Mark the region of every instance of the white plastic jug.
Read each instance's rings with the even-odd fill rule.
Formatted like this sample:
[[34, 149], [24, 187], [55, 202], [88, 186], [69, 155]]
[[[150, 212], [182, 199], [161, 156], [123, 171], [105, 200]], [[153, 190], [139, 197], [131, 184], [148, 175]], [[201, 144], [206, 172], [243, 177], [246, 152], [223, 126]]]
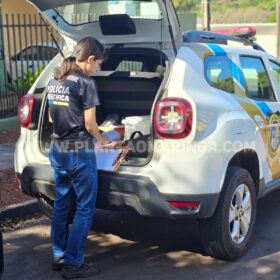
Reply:
[[150, 134], [150, 120], [151, 116], [149, 115], [145, 116], [140, 116], [126, 117], [122, 122], [125, 126], [125, 131], [124, 140], [128, 140], [133, 132], [136, 131], [140, 131], [144, 135]]

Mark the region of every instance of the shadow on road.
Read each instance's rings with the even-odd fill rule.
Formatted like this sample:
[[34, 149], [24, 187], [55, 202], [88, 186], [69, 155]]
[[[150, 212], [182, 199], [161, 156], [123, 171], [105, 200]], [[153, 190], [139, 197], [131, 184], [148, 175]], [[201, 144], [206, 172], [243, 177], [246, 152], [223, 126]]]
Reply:
[[[259, 279], [279, 279], [280, 271], [280, 202], [280, 190], [271, 194], [259, 202], [257, 224], [248, 254], [240, 260], [235, 262], [227, 262], [219, 261], [203, 255], [204, 253], [200, 241], [197, 222], [191, 220], [171, 221], [140, 217], [130, 213], [119, 213], [97, 210], [93, 227], [94, 231], [90, 236], [86, 251], [86, 261], [98, 261], [103, 271], [101, 275], [95, 277], [95, 279], [104, 279], [108, 280], [123, 279], [133, 280], [152, 279], [156, 278], [161, 280], [178, 279], [230, 279]], [[2, 279], [21, 279], [25, 280], [32, 279], [61, 279], [59, 275], [54, 273], [50, 270], [51, 252], [51, 247], [49, 235], [50, 227], [49, 221], [45, 220], [34, 226], [10, 233], [5, 233], [5, 244], [6, 272]]]
[[203, 254], [204, 252], [200, 241], [197, 221], [188, 220], [170, 221], [170, 220], [141, 217], [133, 213], [123, 212], [118, 213], [106, 211], [98, 212], [95, 218], [93, 229], [98, 232], [109, 233], [116, 235], [122, 238], [151, 246], [159, 246], [162, 250], [167, 252], [169, 251], [184, 250]]
[[[159, 246], [161, 250], [166, 252], [171, 251], [183, 250], [195, 253], [205, 254], [200, 239], [200, 234], [197, 221], [187, 220], [171, 221], [163, 219], [158, 219], [142, 217], [132, 213], [124, 212], [119, 213], [99, 210], [96, 214], [93, 229], [98, 232], [109, 233], [116, 235], [122, 238], [146, 244], [150, 246]], [[248, 254], [243, 258], [248, 260], [267, 256], [265, 255], [280, 251], [280, 190], [272, 193], [258, 202], [257, 220], [255, 229], [252, 240], [250, 244], [250, 251], [254, 250], [254, 254]], [[263, 243], [272, 244], [265, 250], [259, 249]]]

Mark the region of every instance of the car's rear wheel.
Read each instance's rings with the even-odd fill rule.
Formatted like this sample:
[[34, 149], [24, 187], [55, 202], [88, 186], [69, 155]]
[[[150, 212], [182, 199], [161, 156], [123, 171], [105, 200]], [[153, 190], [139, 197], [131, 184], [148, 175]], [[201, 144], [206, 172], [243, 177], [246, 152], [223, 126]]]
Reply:
[[243, 256], [248, 251], [248, 244], [252, 234], [256, 218], [257, 202], [256, 191], [254, 182], [249, 172], [243, 168], [237, 167], [229, 167], [227, 172], [225, 181], [215, 213], [211, 218], [200, 220], [201, 236], [206, 252], [211, 256], [219, 259], [228, 260], [234, 260]]
[[53, 213], [53, 201], [48, 198], [44, 196], [42, 196], [37, 199], [38, 201], [39, 208], [40, 208], [44, 215], [45, 215], [49, 218], [51, 218]]
[[[45, 196], [41, 195], [38, 199], [38, 203], [39, 207], [43, 213], [45, 215], [49, 218], [51, 219], [53, 214], [54, 207], [54, 203], [52, 200]], [[68, 217], [68, 223], [71, 224], [72, 224], [74, 217], [75, 211], [75, 207], [76, 206], [72, 205], [71, 210]], [[73, 199], [73, 205], [75, 201]]]

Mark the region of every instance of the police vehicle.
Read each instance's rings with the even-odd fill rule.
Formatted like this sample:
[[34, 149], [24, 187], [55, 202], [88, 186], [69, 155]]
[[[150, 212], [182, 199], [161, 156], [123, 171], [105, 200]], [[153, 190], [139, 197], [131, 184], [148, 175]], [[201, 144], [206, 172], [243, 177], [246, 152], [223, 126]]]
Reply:
[[[191, 31], [182, 35], [174, 8], [170, 0], [129, 1], [61, 0], [29, 0], [43, 16], [64, 38], [69, 51], [64, 50], [63, 55], [68, 56], [77, 41], [85, 36], [95, 36], [105, 45], [108, 55], [99, 72], [93, 77], [98, 87], [101, 104], [97, 109], [97, 120], [100, 125], [110, 114], [117, 114], [122, 118], [134, 116], [151, 116], [148, 123], [150, 133], [133, 140], [145, 145], [144, 151], [129, 155], [116, 173], [99, 170], [99, 188], [97, 204], [99, 208], [116, 210], [125, 208], [133, 210], [140, 215], [173, 219], [197, 219], [201, 229], [201, 236], [206, 252], [213, 257], [226, 260], [238, 259], [246, 253], [255, 225], [258, 199], [280, 187], [280, 61], [263, 50], [253, 39], [254, 33], [253, 29], [239, 30], [231, 35], [211, 32]], [[48, 119], [48, 106], [46, 96], [46, 87], [56, 66], [61, 62], [62, 54], [58, 54], [51, 62], [19, 104], [19, 120], [21, 124], [21, 135], [17, 142], [15, 156], [15, 169], [23, 192], [38, 199], [44, 212], [51, 217], [55, 189], [53, 172], [48, 159], [48, 151], [52, 126]]]

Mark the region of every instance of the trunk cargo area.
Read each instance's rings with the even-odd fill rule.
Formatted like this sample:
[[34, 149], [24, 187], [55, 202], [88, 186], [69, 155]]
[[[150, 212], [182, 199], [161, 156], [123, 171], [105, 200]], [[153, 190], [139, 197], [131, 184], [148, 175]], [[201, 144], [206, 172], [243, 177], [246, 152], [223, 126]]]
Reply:
[[[99, 95], [101, 105], [96, 107], [96, 114], [97, 122], [99, 126], [111, 115], [115, 115], [119, 116], [119, 125], [125, 117], [144, 116], [151, 116], [153, 105], [157, 98], [159, 90], [165, 77], [167, 64], [167, 58], [164, 53], [155, 49], [117, 48], [109, 51], [108, 57], [102, 65], [102, 69], [92, 77], [96, 83]], [[46, 101], [42, 110], [39, 141], [43, 153], [47, 153], [47, 148], [49, 144], [52, 131], [52, 125], [48, 120], [48, 106]], [[146, 158], [142, 158], [138, 156], [135, 158], [128, 158], [128, 163], [133, 164], [140, 164], [146, 161]], [[146, 147], [151, 147], [151, 143], [147, 143]], [[151, 141], [149, 136], [146, 141]]]

